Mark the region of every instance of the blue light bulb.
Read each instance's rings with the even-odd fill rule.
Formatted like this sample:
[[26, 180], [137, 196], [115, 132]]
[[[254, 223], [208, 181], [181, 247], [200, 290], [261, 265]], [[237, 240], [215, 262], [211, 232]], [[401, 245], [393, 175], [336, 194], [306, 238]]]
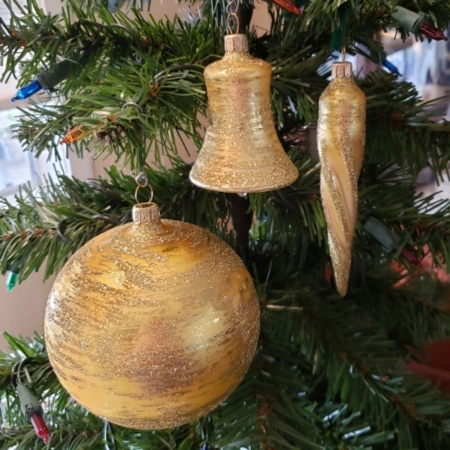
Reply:
[[393, 63], [386, 59], [382, 61], [383, 66], [385, 67], [391, 72], [399, 76], [402, 76], [398, 69]]
[[12, 97], [12, 102], [14, 102], [18, 100], [24, 100], [28, 98], [34, 94], [42, 89], [42, 87], [40, 83], [36, 80], [34, 80], [27, 85], [23, 87], [18, 90], [16, 95], [13, 99]]

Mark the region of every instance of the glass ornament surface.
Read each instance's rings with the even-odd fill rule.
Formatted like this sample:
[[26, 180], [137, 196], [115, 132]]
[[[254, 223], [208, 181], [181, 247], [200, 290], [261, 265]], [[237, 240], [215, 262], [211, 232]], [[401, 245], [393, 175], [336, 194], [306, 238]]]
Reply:
[[262, 192], [279, 189], [293, 183], [298, 178], [298, 170], [286, 154], [278, 138], [272, 115], [270, 96], [270, 88], [272, 69], [270, 64], [249, 54], [247, 36], [242, 34], [225, 36], [225, 54], [223, 58], [207, 66], [204, 73], [207, 91], [209, 116], [211, 124], [207, 130], [202, 148], [190, 173], [191, 182], [202, 188], [222, 192], [243, 193]]
[[242, 380], [253, 358], [259, 334], [259, 305], [251, 276], [238, 256], [227, 244], [205, 229], [184, 222], [160, 219], [158, 206], [152, 204], [135, 206], [133, 211], [135, 222], [116, 227], [92, 239], [73, 255], [59, 274], [49, 295], [45, 319], [45, 335], [50, 361], [60, 381], [74, 399], [94, 414], [120, 425], [138, 429], [159, 429], [177, 426], [201, 417], [212, 410], [228, 396]]
[[358, 180], [362, 165], [365, 145], [366, 110], [366, 97], [353, 78], [351, 62], [339, 62], [332, 65], [332, 80], [328, 86], [321, 95], [319, 102], [319, 115], [317, 131], [318, 150], [321, 164], [320, 185], [322, 203], [328, 228], [328, 240], [336, 285], [338, 291], [341, 296], [346, 296], [351, 265], [351, 257], [352, 243], [356, 225], [358, 206]]

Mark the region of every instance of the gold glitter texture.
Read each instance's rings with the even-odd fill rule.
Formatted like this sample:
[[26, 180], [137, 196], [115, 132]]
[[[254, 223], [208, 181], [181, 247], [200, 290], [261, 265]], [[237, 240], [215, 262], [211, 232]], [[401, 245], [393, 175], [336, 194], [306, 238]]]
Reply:
[[222, 59], [207, 66], [204, 73], [207, 90], [211, 124], [207, 131], [202, 148], [190, 174], [191, 181], [199, 187], [215, 191], [240, 193], [263, 192], [282, 188], [294, 182], [298, 176], [297, 169], [287, 156], [280, 143], [274, 125], [270, 102], [270, 85], [272, 68], [266, 61], [252, 57], [248, 52], [248, 42], [245, 34], [225, 35], [225, 54]]
[[347, 62], [333, 63], [332, 70], [332, 80], [321, 96], [319, 104], [318, 137], [318, 148], [321, 164], [320, 186], [322, 202], [328, 227], [328, 238], [337, 289], [341, 296], [346, 296], [351, 264], [351, 248], [356, 224], [358, 201], [357, 182], [360, 172], [364, 153], [365, 139], [365, 125], [366, 99], [364, 94], [353, 80], [351, 63]]
[[114, 228], [94, 238], [73, 255], [58, 276], [49, 295], [45, 319], [45, 335], [50, 361], [60, 381], [74, 399], [93, 413], [114, 423], [137, 429], [159, 429], [181, 425], [205, 415], [222, 402], [241, 381], [251, 362], [256, 348], [259, 330], [259, 307], [256, 293], [251, 277], [240, 259], [228, 245], [206, 230], [183, 222], [159, 219], [159, 208], [153, 204], [136, 205], [133, 212], [135, 222]]

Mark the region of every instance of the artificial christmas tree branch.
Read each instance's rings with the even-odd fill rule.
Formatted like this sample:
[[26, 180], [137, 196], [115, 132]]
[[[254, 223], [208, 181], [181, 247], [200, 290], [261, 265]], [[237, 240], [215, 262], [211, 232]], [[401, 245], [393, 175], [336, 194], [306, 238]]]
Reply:
[[[445, 310], [446, 305], [443, 296], [446, 292], [445, 287], [433, 282], [433, 276], [419, 269], [412, 272], [409, 281], [405, 274], [390, 274], [382, 270], [367, 277], [367, 295], [358, 299], [359, 303], [370, 310], [374, 317], [383, 324], [383, 328], [389, 337], [405, 347], [408, 352], [410, 348], [420, 348], [434, 340], [445, 339], [448, 333], [450, 324], [450, 317]], [[415, 279], [413, 274], [420, 273], [419, 281]], [[373, 302], [375, 298], [381, 298], [377, 302]], [[421, 318], [420, 322], [416, 319], [419, 315]]]
[[[68, 256], [91, 238], [114, 225], [128, 221], [133, 200], [131, 194], [134, 181], [131, 177], [122, 176], [114, 168], [110, 171], [112, 182], [101, 180], [97, 183], [84, 183], [61, 176], [62, 186], [52, 183], [40, 193], [41, 200], [33, 200], [33, 192], [25, 189], [17, 207], [5, 202], [4, 219], [1, 223], [3, 235], [0, 246], [4, 248], [7, 256], [2, 262], [2, 272], [6, 271], [17, 261], [21, 262], [21, 281], [40, 267], [49, 251], [54, 258], [47, 260], [46, 278], [63, 266]], [[388, 171], [383, 165], [379, 169], [377, 190], [370, 190], [362, 194], [362, 217], [376, 209], [377, 216], [393, 226], [399, 234], [408, 238], [413, 245], [432, 245], [436, 253], [445, 257], [449, 236], [441, 232], [450, 207], [448, 201], [433, 202], [433, 197], [422, 198], [404, 187], [392, 195], [391, 182], [398, 183], [399, 171]], [[317, 181], [317, 171], [305, 170], [313, 167], [309, 158], [305, 157], [298, 188], [284, 190], [276, 195], [252, 196], [252, 209], [267, 217], [257, 225], [262, 238], [268, 241], [279, 241], [278, 236], [284, 236], [281, 241], [284, 245], [289, 242], [289, 255], [299, 254], [299, 268], [306, 259], [308, 252], [303, 236], [291, 232], [301, 226], [319, 245], [324, 238], [325, 227], [318, 197], [314, 197], [314, 185]], [[189, 170], [189, 166], [180, 166], [164, 173], [148, 172], [158, 196], [162, 195], [161, 205], [168, 202], [163, 199], [170, 199], [172, 211], [169, 217], [175, 217], [194, 222], [204, 220], [205, 226], [216, 212], [215, 202], [219, 201], [222, 209], [227, 203], [224, 196], [197, 190], [186, 183], [183, 177]], [[405, 233], [404, 228], [414, 230], [417, 223], [429, 225], [425, 240], [423, 234]], [[172, 192], [176, 199], [168, 193], [164, 193], [164, 179], [179, 183]], [[376, 243], [369, 235], [358, 234], [357, 239], [369, 246]], [[394, 227], [398, 221], [398, 202], [404, 205], [401, 228]], [[263, 229], [267, 221], [274, 222], [267, 235]], [[419, 211], [434, 210], [433, 215]], [[195, 204], [195, 210], [190, 209]]]
[[[135, 201], [132, 194], [135, 183], [134, 177], [122, 174], [114, 166], [109, 172], [112, 182], [105, 179], [88, 182], [84, 182], [64, 176], [58, 176], [58, 184], [49, 179], [47, 186], [40, 188], [37, 199], [35, 190], [24, 188], [15, 206], [4, 199], [0, 226], [1, 232], [0, 247], [7, 257], [2, 259], [1, 268], [4, 274], [16, 261], [20, 267], [20, 280], [24, 280], [45, 262], [47, 267], [43, 276], [48, 277], [63, 266], [68, 257], [91, 238], [115, 225], [129, 221], [131, 217], [131, 208]], [[201, 223], [212, 228], [217, 233], [225, 235], [228, 218], [228, 203], [223, 195], [200, 190], [187, 183], [184, 179], [190, 167], [184, 165], [165, 172], [147, 171], [149, 179], [155, 193], [155, 199], [166, 205], [162, 210], [163, 217], [176, 218], [189, 222]], [[212, 224], [208, 221], [219, 209], [224, 212], [222, 220]], [[146, 201], [148, 192], [140, 190], [140, 201]], [[174, 189], [168, 189], [166, 183], [170, 180]]]
[[[395, 414], [400, 416], [407, 415], [406, 421], [415, 420], [420, 422], [424, 419], [422, 415], [426, 409], [429, 420], [434, 415], [438, 419], [449, 411], [450, 404], [437, 389], [424, 386], [423, 380], [404, 371], [400, 363], [404, 351], [396, 346], [383, 332], [377, 332], [373, 326], [373, 320], [356, 311], [354, 306], [322, 301], [320, 310], [316, 309], [318, 305], [312, 305], [305, 302], [302, 317], [304, 316], [304, 345], [310, 346], [319, 329], [324, 333], [323, 337], [318, 337], [317, 348], [322, 349], [324, 344], [333, 348], [334, 359], [323, 358], [320, 350], [316, 358], [318, 367], [325, 363], [324, 369], [335, 374], [328, 387], [329, 392], [339, 392], [341, 399], [351, 406], [354, 411], [361, 411], [368, 420], [375, 422], [381, 418]], [[332, 319], [332, 323], [326, 321], [325, 317]], [[329, 310], [324, 314], [325, 309]], [[439, 421], [436, 426], [440, 426]]]
[[236, 249], [238, 254], [245, 260], [249, 255], [249, 234], [253, 220], [253, 212], [249, 211], [250, 205], [250, 201], [247, 196], [243, 197], [236, 194], [229, 194], [228, 198], [231, 204], [231, 218], [235, 235]]
[[[366, 155], [358, 186], [360, 203], [348, 297], [338, 299], [330, 275], [326, 225], [320, 201], [318, 164], [300, 141], [317, 120], [317, 101], [328, 83], [331, 36], [339, 30], [349, 53], [360, 42], [379, 54], [383, 49], [372, 37], [383, 28], [395, 26], [404, 37], [408, 31], [392, 18], [394, 6], [373, 0], [338, 2], [303, 2], [303, 14], [288, 18], [270, 3], [270, 29], [263, 35], [248, 29], [251, 55], [268, 61], [272, 67], [271, 98], [277, 136], [301, 174], [295, 184], [280, 191], [250, 195], [239, 215], [244, 225], [235, 241], [226, 223], [235, 212], [224, 195], [196, 189], [188, 181], [189, 166], [182, 162], [180, 147], [188, 138], [200, 149], [207, 103], [202, 69], [223, 56], [224, 19], [229, 4], [222, 0], [206, 3], [195, 18], [192, 8], [188, 24], [179, 19], [156, 22], [139, 12], [110, 14], [97, 0], [67, 4], [61, 16], [48, 16], [31, 0], [7, 24], [0, 26], [0, 47], [6, 59], [5, 79], [17, 75], [20, 88], [44, 70], [53, 70], [61, 59], [75, 62], [75, 68], [57, 87], [58, 91], [29, 103], [15, 131], [26, 149], [38, 155], [49, 149], [52, 159], [58, 160], [62, 138], [80, 156], [85, 152], [101, 155], [112, 154], [131, 165], [133, 173], [145, 170], [165, 218], [183, 220], [205, 227], [232, 243], [247, 247], [246, 263], [253, 276], [261, 305], [261, 334], [257, 354], [246, 379], [226, 401], [204, 419], [170, 430], [142, 432], [104, 423], [70, 400], [51, 369], [41, 337], [30, 346], [24, 340], [9, 338], [13, 353], [0, 356], [0, 396], [8, 401], [7, 415], [13, 428], [0, 437], [1, 446], [19, 445], [18, 449], [43, 448], [20, 413], [18, 400], [9, 379], [13, 365], [25, 355], [36, 361], [29, 367], [37, 393], [50, 405], [47, 417], [52, 426], [52, 448], [102, 449], [199, 449], [209, 441], [210, 449], [247, 448], [287, 449], [442, 450], [450, 445], [440, 426], [440, 419], [450, 417], [448, 398], [404, 369], [410, 350], [449, 335], [449, 316], [442, 311], [447, 287], [432, 276], [418, 275], [401, 253], [407, 247], [419, 260], [428, 252], [436, 265], [448, 263], [450, 201], [416, 193], [415, 179], [422, 168], [431, 168], [436, 178], [442, 179], [450, 154], [449, 123], [436, 123], [413, 86], [379, 70], [358, 82], [368, 99]], [[60, 176], [38, 190], [23, 189], [15, 202], [1, 201], [0, 230], [1, 271], [19, 267], [22, 281], [46, 262], [45, 277], [59, 270], [70, 255], [91, 238], [129, 221], [136, 180], [112, 167], [105, 178], [86, 182]], [[426, 13], [437, 27], [446, 27], [450, 11], [447, 0], [402, 2], [413, 14]], [[375, 218], [386, 233], [397, 236], [389, 248], [367, 230], [366, 223]], [[155, 172], [145, 167], [149, 159], [161, 168], [170, 162], [175, 169]], [[138, 201], [147, 202], [151, 191], [140, 189]], [[347, 10], [348, 26], [343, 26], [342, 8]], [[111, 307], [114, 317], [125, 314]], [[233, 104], [233, 114], [242, 110]]]
[[[70, 99], [60, 106], [36, 105], [17, 128], [17, 135], [27, 148], [39, 154], [53, 143], [54, 135], [62, 137], [74, 126], [81, 125], [86, 132], [83, 139], [74, 144], [80, 154], [90, 140], [98, 136], [96, 143], [97, 153], [107, 151], [122, 157], [138, 167], [149, 153], [152, 143], [155, 162], [161, 164], [163, 155], [176, 158], [176, 137], [184, 135], [194, 140], [198, 148], [201, 139], [198, 112], [205, 112], [202, 72], [195, 71], [181, 72], [179, 78], [166, 78], [161, 86], [147, 90], [156, 74], [169, 69], [175, 60], [197, 65], [201, 67], [211, 61], [211, 50], [220, 46], [221, 36], [208, 21], [200, 20], [193, 25], [187, 25], [179, 21], [148, 24], [139, 13], [133, 21], [122, 14], [113, 16], [105, 11], [100, 12], [98, 26], [91, 26], [94, 16], [75, 7], [74, 11], [79, 19], [73, 23], [65, 16], [63, 23], [56, 17], [46, 18], [47, 26], [55, 35], [67, 41], [68, 48], [59, 49], [61, 42], [54, 43], [55, 49], [44, 44], [35, 49], [26, 47], [33, 59], [22, 72], [21, 83], [29, 82], [38, 64], [58, 49], [58, 55], [78, 61], [82, 58], [84, 62], [60, 88], [63, 93], [72, 93]], [[442, 150], [448, 147], [448, 125], [432, 123], [424, 112], [427, 105], [417, 106], [417, 94], [410, 84], [395, 82], [391, 76], [378, 72], [364, 80], [362, 86], [368, 98], [368, 146], [366, 153], [369, 161], [376, 157], [378, 161], [396, 161], [414, 175], [429, 161], [436, 174], [444, 169], [447, 154]], [[327, 53], [320, 49], [320, 42], [325, 36], [312, 37], [296, 24], [281, 30], [274, 28], [271, 35], [252, 40], [255, 50], [275, 67], [272, 83], [276, 93], [273, 104], [275, 116], [280, 122], [287, 106], [286, 97], [290, 98], [300, 120], [307, 124], [317, 120], [316, 103], [326, 81], [315, 73], [327, 58]], [[371, 133], [380, 126], [380, 118], [385, 118], [388, 132], [380, 143], [380, 134], [373, 140]], [[113, 120], [105, 121], [97, 112], [103, 108], [111, 108]], [[142, 111], [132, 109], [120, 110], [130, 100], [139, 105]], [[12, 60], [7, 64], [6, 76], [14, 71], [18, 61]], [[24, 29], [37, 43], [29, 23], [23, 23]], [[410, 128], [412, 134], [398, 133], [398, 126]], [[42, 116], [42, 127], [27, 118]], [[431, 143], [425, 154], [420, 152], [421, 144]], [[190, 104], [186, 93], [197, 95]], [[136, 58], [136, 64], [127, 64], [130, 58]], [[30, 12], [37, 12], [35, 5], [30, 5]], [[41, 29], [43, 42], [48, 38]], [[179, 42], [187, 42], [192, 44], [179, 46]], [[386, 149], [381, 155], [378, 145]], [[34, 27], [43, 27], [37, 20]], [[142, 45], [148, 46], [146, 51], [142, 52]], [[204, 35], [208, 35], [208, 42], [204, 42]], [[279, 49], [280, 40], [285, 51]], [[136, 43], [136, 36], [141, 36], [141, 40]], [[376, 147], [372, 152], [372, 142]], [[26, 18], [35, 16], [29, 13]]]

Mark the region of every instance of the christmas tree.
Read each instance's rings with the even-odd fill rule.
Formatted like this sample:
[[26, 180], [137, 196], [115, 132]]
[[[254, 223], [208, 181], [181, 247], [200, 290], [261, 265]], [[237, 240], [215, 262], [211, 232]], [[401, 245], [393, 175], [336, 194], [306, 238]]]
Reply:
[[[145, 173], [163, 218], [187, 222], [208, 229], [236, 249], [252, 276], [259, 299], [261, 327], [256, 353], [244, 379], [226, 400], [206, 416], [174, 428], [144, 431], [122, 427], [88, 412], [65, 391], [51, 365], [43, 336], [28, 340], [7, 336], [12, 352], [0, 356], [0, 396], [3, 402], [1, 448], [104, 449], [336, 449], [448, 449], [450, 442], [441, 423], [450, 417], [450, 400], [439, 389], [407, 368], [428, 342], [449, 337], [450, 318], [445, 311], [448, 290], [433, 273], [416, 267], [426, 255], [437, 269], [447, 267], [450, 230], [450, 202], [417, 192], [416, 179], [421, 169], [430, 168], [438, 180], [443, 180], [450, 154], [450, 124], [435, 117], [412, 84], [381, 68], [355, 80], [368, 103], [355, 117], [366, 131], [364, 158], [346, 141], [354, 123], [339, 121], [345, 110], [326, 110], [324, 91], [336, 78], [349, 76], [331, 67], [338, 51], [349, 56], [359, 54], [379, 64], [386, 59], [383, 47], [374, 37], [387, 28], [396, 29], [400, 40], [413, 33], [418, 39], [440, 39], [450, 17], [449, 0], [384, 2], [372, 1], [268, 1], [271, 29], [259, 34], [250, 24], [253, 1], [193, 3], [185, 17], [155, 21], [136, 2], [126, 14], [114, 3], [68, 0], [59, 16], [46, 15], [34, 0], [22, 5], [3, 0], [10, 9], [21, 7], [10, 23], [0, 22], [0, 44], [6, 67], [3, 79], [18, 77], [18, 99], [31, 97], [14, 132], [26, 150], [38, 155], [49, 149], [54, 162], [62, 158], [60, 142], [77, 155], [114, 155], [128, 170], [110, 167], [102, 178], [85, 182], [61, 174], [37, 190], [25, 186], [13, 202], [1, 199], [0, 244], [2, 273], [15, 272], [22, 283], [37, 269], [47, 278], [60, 271], [74, 252], [95, 237], [131, 221], [138, 173]], [[249, 53], [272, 66], [270, 100], [277, 138], [300, 175], [296, 181], [280, 190], [276, 183], [255, 193], [248, 189], [228, 192], [198, 187], [189, 180], [194, 155], [188, 155], [189, 144], [201, 151], [208, 119], [214, 124], [220, 114], [236, 114], [236, 129], [227, 131], [257, 162], [259, 154], [251, 151], [257, 136], [241, 134], [242, 112], [250, 110], [255, 96], [232, 97], [218, 113], [213, 94], [205, 89], [205, 68], [224, 57], [224, 35], [238, 32], [248, 36]], [[38, 437], [22, 411], [18, 385], [27, 385], [43, 405], [51, 439], [48, 445]], [[337, 172], [340, 189], [325, 172], [334, 164], [327, 152], [327, 130], [338, 122], [342, 133], [335, 150], [346, 154], [346, 162]], [[320, 162], [314, 154], [314, 125], [319, 124]], [[148, 201], [150, 186], [138, 190], [137, 202]], [[340, 252], [339, 229], [348, 250]], [[349, 267], [348, 280], [339, 272], [341, 265]], [[220, 175], [221, 164], [211, 168]]]

